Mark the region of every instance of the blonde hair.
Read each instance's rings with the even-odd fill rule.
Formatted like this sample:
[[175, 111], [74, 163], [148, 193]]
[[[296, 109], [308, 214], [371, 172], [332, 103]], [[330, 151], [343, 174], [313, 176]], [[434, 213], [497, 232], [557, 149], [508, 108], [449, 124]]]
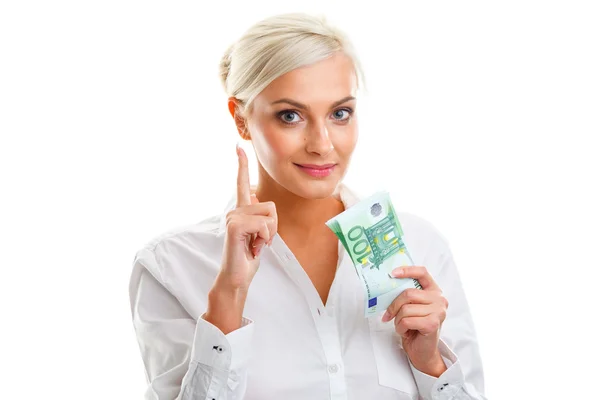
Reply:
[[302, 13], [290, 13], [273, 16], [260, 21], [248, 29], [242, 37], [228, 48], [221, 60], [219, 67], [221, 82], [228, 97], [236, 97], [242, 108], [237, 111], [246, 116], [250, 112], [253, 99], [276, 78], [299, 67], [310, 65], [327, 58], [340, 50], [352, 60], [360, 87], [365, 83], [364, 74], [353, 47], [348, 38], [342, 31], [328, 23], [325, 16], [319, 16]]

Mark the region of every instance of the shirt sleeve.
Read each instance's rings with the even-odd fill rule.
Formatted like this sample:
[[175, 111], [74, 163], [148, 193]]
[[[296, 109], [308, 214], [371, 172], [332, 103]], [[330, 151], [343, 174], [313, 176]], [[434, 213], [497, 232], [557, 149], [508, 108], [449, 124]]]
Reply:
[[161, 278], [161, 271], [153, 251], [145, 247], [136, 254], [129, 288], [132, 317], [136, 338], [141, 352], [147, 384], [144, 398], [148, 400], [184, 400], [197, 399], [208, 400], [243, 399], [246, 387], [246, 377], [254, 324], [251, 320], [244, 318], [242, 327], [226, 335], [222, 331], [199, 316], [197, 320], [188, 314], [175, 295], [170, 292]]
[[484, 379], [482, 363], [474, 326], [467, 301], [451, 250], [444, 240], [443, 251], [440, 258], [441, 262], [439, 272], [434, 278], [442, 290], [449, 304], [446, 319], [443, 324], [440, 336], [439, 349], [447, 368], [445, 372], [437, 378], [426, 374], [418, 370], [410, 363], [411, 368], [421, 397], [426, 400], [486, 400], [484, 393]]

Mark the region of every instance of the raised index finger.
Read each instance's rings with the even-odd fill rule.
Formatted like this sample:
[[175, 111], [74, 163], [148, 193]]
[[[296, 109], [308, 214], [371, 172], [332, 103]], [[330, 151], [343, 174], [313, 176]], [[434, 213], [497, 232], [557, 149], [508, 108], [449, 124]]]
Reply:
[[238, 165], [237, 188], [237, 207], [251, 204], [250, 189], [249, 175], [248, 166], [248, 159], [244, 151], [240, 146], [236, 146], [238, 157]]

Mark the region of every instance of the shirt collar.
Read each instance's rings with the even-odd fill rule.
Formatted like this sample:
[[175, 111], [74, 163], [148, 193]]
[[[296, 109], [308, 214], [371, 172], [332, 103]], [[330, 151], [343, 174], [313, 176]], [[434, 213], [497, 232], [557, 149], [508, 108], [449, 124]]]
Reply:
[[[364, 197], [347, 186], [344, 182], [340, 182], [337, 187], [333, 195], [336, 199], [341, 200], [345, 207], [346, 210], [351, 207], [358, 202]], [[235, 192], [230, 198], [230, 199], [227, 203], [222, 215], [220, 219], [219, 232], [221, 233], [225, 231], [227, 213], [235, 208], [237, 200], [237, 195]], [[256, 185], [251, 185], [250, 189], [252, 194], [256, 189]]]

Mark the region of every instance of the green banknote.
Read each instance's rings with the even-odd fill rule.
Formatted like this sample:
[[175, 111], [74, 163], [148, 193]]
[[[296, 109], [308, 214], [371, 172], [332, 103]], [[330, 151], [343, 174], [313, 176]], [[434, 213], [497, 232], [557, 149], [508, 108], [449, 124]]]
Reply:
[[339, 238], [353, 262], [357, 274], [365, 289], [365, 317], [369, 317], [385, 310], [402, 291], [409, 288], [422, 288], [417, 280], [410, 278], [393, 278], [390, 274], [393, 269], [402, 266], [414, 265], [413, 261], [403, 240], [403, 231], [394, 209], [388, 192], [383, 191], [361, 201], [325, 223]]

